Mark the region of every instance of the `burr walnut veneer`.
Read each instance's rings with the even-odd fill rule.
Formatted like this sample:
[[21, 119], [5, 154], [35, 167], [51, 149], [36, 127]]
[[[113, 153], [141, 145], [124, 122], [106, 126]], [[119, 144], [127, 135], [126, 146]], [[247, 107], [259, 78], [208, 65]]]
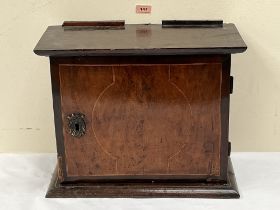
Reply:
[[230, 146], [228, 138], [229, 100], [232, 87], [232, 78], [230, 74], [230, 66], [231, 54], [246, 51], [246, 46], [233, 24], [212, 25], [208, 22], [201, 27], [189, 26], [185, 22], [172, 28], [172, 20], [168, 26], [156, 25], [122, 25], [118, 27], [118, 22], [114, 22], [113, 27], [95, 27], [93, 23], [86, 27], [86, 23], [81, 24], [68, 22], [62, 26], [49, 26], [34, 51], [37, 55], [50, 56], [51, 76], [58, 159], [58, 164], [46, 197], [189, 197], [234, 198], [239, 197], [230, 160]]

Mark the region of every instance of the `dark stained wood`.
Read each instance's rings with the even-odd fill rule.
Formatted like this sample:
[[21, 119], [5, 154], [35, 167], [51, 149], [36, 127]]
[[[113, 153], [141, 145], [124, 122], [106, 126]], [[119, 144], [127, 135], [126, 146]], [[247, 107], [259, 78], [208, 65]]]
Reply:
[[137, 64], [177, 64], [200, 63], [223, 63], [230, 55], [217, 54], [215, 55], [182, 55], [154, 56], [156, 55], [150, 56], [80, 56], [76, 57], [76, 56], [63, 57], [57, 56], [59, 57], [50, 57], [50, 62], [58, 66], [60, 64], [75, 64], [73, 65], [81, 64], [88, 65], [92, 64], [97, 65], [114, 65]]
[[222, 184], [214, 182], [210, 183], [202, 182], [174, 182], [174, 180], [168, 183], [162, 182], [148, 182], [144, 183], [134, 182], [101, 183], [94, 183], [78, 182], [65, 184], [61, 184], [58, 180], [57, 173], [57, 168], [54, 172], [46, 197], [49, 198], [83, 198], [106, 197], [117, 197], [140, 198], [161, 198], [165, 197], [190, 198], [218, 198], [223, 199], [236, 198], [240, 197], [236, 183], [235, 177], [230, 159], [229, 157], [229, 165], [227, 175], [227, 182]]
[[[129, 59], [124, 57], [72, 58], [63, 58], [51, 59], [52, 72], [58, 71], [58, 65], [60, 65], [66, 74], [59, 82], [66, 80], [60, 89], [63, 89], [69, 92], [61, 92], [63, 105], [62, 109], [64, 113], [62, 118], [65, 123], [55, 122], [60, 125], [64, 124], [64, 141], [58, 147], [60, 152], [58, 153], [70, 172], [62, 169], [64, 172], [63, 180], [69, 181], [74, 180], [121, 179], [133, 179], [137, 178], [150, 179], [167, 179], [171, 177], [178, 179], [210, 179], [225, 180], [226, 177], [223, 171], [226, 171], [227, 165], [227, 157], [220, 153], [220, 143], [227, 144], [226, 139], [222, 139], [218, 131], [224, 126], [219, 124], [220, 108], [220, 93], [221, 69], [224, 62], [224, 56], [182, 56], [156, 57], [138, 57]], [[82, 139], [76, 140], [73, 136], [72, 140], [67, 131], [67, 122], [65, 118], [66, 115], [76, 111], [83, 112], [86, 116], [91, 116], [92, 107], [97, 96], [105, 88], [112, 83], [112, 67], [104, 64], [112, 64], [118, 60], [121, 66], [114, 66], [120, 72], [127, 72], [136, 73], [135, 81], [140, 80], [137, 82], [130, 81], [130, 85], [141, 84], [145, 81], [143, 76], [164, 75], [167, 77], [168, 71], [174, 72], [170, 76], [170, 80], [166, 79], [167, 83], [172, 83], [171, 93], [175, 92], [178, 98], [186, 96], [190, 97], [189, 102], [193, 112], [191, 118], [194, 125], [190, 128], [188, 115], [185, 121], [186, 125], [181, 127], [189, 130], [188, 135], [193, 136], [188, 138], [193, 145], [190, 150], [187, 146], [183, 150], [176, 158], [171, 161], [171, 168], [174, 173], [168, 173], [163, 171], [159, 171], [155, 174], [148, 173], [144, 174], [134, 172], [134, 176], [128, 173], [124, 174], [119, 174], [114, 171], [114, 159], [109, 159], [102, 151], [96, 141], [91, 129], [87, 130], [87, 135]], [[164, 68], [162, 73], [158, 72], [153, 72], [154, 65], [135, 65], [143, 63], [152, 63], [157, 64], [162, 63], [173, 64], [171, 65], [159, 65]], [[162, 84], [158, 81], [153, 83], [158, 85], [159, 90], [166, 88], [166, 82]], [[126, 61], [130, 61], [133, 65], [128, 68], [127, 64], [121, 64]], [[214, 118], [221, 127], [212, 126]], [[162, 124], [162, 119], [158, 118], [159, 122], [155, 121], [152, 125]], [[112, 100], [120, 97], [114, 91]], [[172, 104], [169, 104], [172, 115], [175, 110]], [[63, 150], [67, 152], [66, 156], [70, 159], [66, 162]], [[133, 147], [128, 147], [125, 152], [133, 151]], [[93, 121], [90, 117], [87, 123], [89, 124]], [[95, 86], [88, 88], [89, 84], [95, 84]], [[140, 134], [140, 145], [143, 140]], [[195, 98], [198, 95], [204, 98]], [[98, 90], [96, 85], [101, 85]], [[211, 102], [207, 106], [206, 101]], [[170, 137], [170, 141], [176, 139]], [[69, 146], [64, 148], [65, 143]], [[103, 81], [103, 84], [96, 81]], [[200, 64], [195, 64], [200, 60]], [[201, 85], [201, 87], [196, 85], [196, 83]], [[173, 117], [176, 119], [175, 112]], [[208, 111], [212, 109], [213, 113]], [[120, 147], [115, 150], [119, 151]], [[141, 171], [141, 167], [137, 169]], [[164, 170], [163, 166], [160, 170]], [[217, 76], [213, 77], [212, 74]]]
[[[221, 125], [222, 123], [221, 132], [221, 137], [223, 140], [221, 143], [221, 153], [223, 158], [221, 158], [221, 165], [223, 165], [227, 164], [228, 146], [230, 145], [228, 144], [229, 140], [228, 138], [229, 132], [229, 117], [230, 97], [230, 85], [231, 57], [232, 56], [228, 55], [224, 57], [223, 66], [223, 70], [221, 89], [221, 101], [220, 112], [222, 113], [221, 118]], [[221, 173], [224, 177], [226, 174], [226, 169], [223, 167]]]
[[182, 28], [186, 27], [197, 28], [210, 28], [223, 27], [223, 20], [163, 20], [162, 23], [162, 27], [165, 28]]
[[64, 153], [65, 153], [63, 137], [62, 124], [61, 103], [60, 85], [59, 72], [58, 66], [51, 58], [50, 61], [50, 70], [51, 76], [52, 90], [53, 104], [54, 116], [55, 126], [56, 144], [58, 160], [58, 170], [60, 175], [59, 178], [62, 183], [64, 180], [64, 174], [66, 171], [66, 165]]
[[233, 88], [234, 78], [232, 75], [230, 78], [230, 94], [234, 93], [233, 92]]
[[[170, 55], [203, 54], [223, 54], [244, 52], [247, 48], [236, 28], [233, 24], [224, 24], [222, 28], [164, 28], [160, 25], [151, 25], [127, 24], [124, 30], [77, 30], [71, 31], [66, 30], [61, 26], [49, 26], [33, 51], [38, 55], [51, 56], [79, 56], [102, 55]], [[149, 31], [149, 33], [139, 33], [139, 31]]]
[[74, 26], [79, 27], [83, 26], [86, 27], [124, 27], [125, 23], [125, 21], [121, 20], [117, 21], [64, 21], [62, 25], [64, 27], [76, 27]]

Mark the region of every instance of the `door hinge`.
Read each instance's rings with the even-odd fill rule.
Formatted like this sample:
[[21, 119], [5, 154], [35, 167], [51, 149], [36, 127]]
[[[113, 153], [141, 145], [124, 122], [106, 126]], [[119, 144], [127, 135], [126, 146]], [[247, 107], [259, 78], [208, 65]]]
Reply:
[[234, 77], [232, 76], [230, 76], [230, 94], [234, 93], [233, 92], [233, 83]]
[[228, 156], [230, 156], [231, 152], [231, 142], [228, 142]]

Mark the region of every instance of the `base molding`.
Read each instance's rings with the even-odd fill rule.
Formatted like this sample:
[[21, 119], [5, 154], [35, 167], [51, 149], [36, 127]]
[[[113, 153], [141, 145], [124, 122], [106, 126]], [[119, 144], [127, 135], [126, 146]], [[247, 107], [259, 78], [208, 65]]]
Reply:
[[227, 183], [218, 183], [220, 182], [212, 183], [208, 182], [188, 183], [177, 182], [159, 183], [120, 183], [79, 183], [59, 184], [57, 173], [57, 167], [55, 170], [46, 195], [47, 198], [95, 198], [113, 197], [142, 198], [161, 198], [165, 197], [190, 198], [238, 198], [240, 197], [237, 186], [233, 169], [230, 158], [229, 157], [228, 172], [228, 178]]

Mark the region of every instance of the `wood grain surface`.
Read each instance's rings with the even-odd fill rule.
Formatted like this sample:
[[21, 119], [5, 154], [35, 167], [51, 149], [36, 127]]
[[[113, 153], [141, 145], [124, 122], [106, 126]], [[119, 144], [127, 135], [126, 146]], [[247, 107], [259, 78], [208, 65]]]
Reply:
[[[85, 177], [89, 179], [97, 179], [104, 177], [123, 177], [154, 178], [169, 175], [182, 178], [187, 176], [202, 177], [220, 176], [221, 119], [220, 111], [221, 99], [222, 63], [196, 63], [194, 64], [127, 64], [117, 65], [63, 64], [59, 65], [61, 104], [66, 167], [67, 177]], [[86, 135], [78, 139], [69, 135], [66, 116], [75, 112], [85, 113], [87, 126]]]
[[57, 174], [57, 167], [55, 170], [46, 195], [47, 198], [77, 198], [108, 197], [117, 197], [140, 198], [169, 198], [173, 197], [178, 198], [216, 198], [223, 199], [238, 198], [240, 197], [237, 186], [235, 176], [230, 158], [229, 157], [228, 164], [227, 179], [225, 183], [215, 182], [176, 182], [176, 180], [170, 180], [170, 183], [154, 182], [138, 183], [140, 182], [131, 182], [103, 183], [94, 183], [90, 182], [78, 183], [71, 183], [61, 184], [58, 179]]
[[164, 28], [159, 24], [126, 24], [124, 30], [94, 30], [90, 29], [80, 30], [66, 30], [61, 26], [49, 26], [38, 43], [34, 50], [35, 54], [46, 56], [63, 56], [118, 55], [162, 55], [211, 54], [240, 53], [245, 51], [247, 47], [234, 24], [223, 24], [223, 27], [211, 28]]

